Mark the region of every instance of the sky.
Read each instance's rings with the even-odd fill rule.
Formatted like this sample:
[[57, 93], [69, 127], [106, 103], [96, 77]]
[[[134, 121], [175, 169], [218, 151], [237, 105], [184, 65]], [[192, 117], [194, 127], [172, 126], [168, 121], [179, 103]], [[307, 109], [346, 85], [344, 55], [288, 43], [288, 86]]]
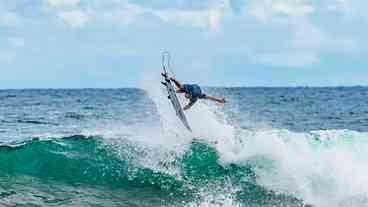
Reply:
[[0, 88], [108, 88], [139, 87], [148, 76], [157, 75], [161, 69], [161, 52], [169, 51], [172, 57], [171, 64], [177, 78], [185, 82], [193, 82], [208, 86], [331, 86], [368, 85], [368, 61], [367, 57], [368, 15], [368, 1], [360, 0], [191, 0], [0, 0]]

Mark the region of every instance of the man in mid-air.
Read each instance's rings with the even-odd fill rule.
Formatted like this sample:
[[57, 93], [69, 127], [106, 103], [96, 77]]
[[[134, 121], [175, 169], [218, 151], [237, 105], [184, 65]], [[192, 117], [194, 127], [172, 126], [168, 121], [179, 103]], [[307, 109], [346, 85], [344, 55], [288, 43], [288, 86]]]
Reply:
[[225, 98], [221, 98], [210, 96], [206, 94], [202, 93], [200, 86], [196, 84], [182, 84], [174, 78], [170, 78], [175, 84], [177, 88], [177, 93], [185, 93], [185, 97], [190, 100], [189, 101], [189, 103], [182, 109], [186, 110], [190, 108], [195, 104], [198, 99], [206, 99], [218, 102], [219, 103], [224, 103], [226, 102]]

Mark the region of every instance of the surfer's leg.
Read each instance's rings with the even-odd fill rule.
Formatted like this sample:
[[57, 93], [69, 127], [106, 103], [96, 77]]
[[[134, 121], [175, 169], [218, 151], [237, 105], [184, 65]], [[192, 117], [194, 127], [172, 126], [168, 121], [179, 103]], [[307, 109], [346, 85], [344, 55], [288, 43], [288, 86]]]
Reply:
[[210, 100], [215, 101], [219, 103], [225, 103], [226, 102], [225, 98], [220, 98], [212, 96], [206, 95], [205, 98]]

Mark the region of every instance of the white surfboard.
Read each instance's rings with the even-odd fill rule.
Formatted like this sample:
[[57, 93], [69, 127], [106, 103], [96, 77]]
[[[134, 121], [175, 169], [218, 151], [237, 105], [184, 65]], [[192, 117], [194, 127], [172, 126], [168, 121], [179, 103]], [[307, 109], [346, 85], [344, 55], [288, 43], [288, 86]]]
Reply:
[[164, 52], [163, 55], [163, 61], [162, 59], [163, 65], [163, 69], [164, 81], [160, 82], [166, 87], [168, 94], [168, 100], [169, 98], [171, 102], [176, 113], [176, 114], [186, 128], [190, 131], [192, 131], [190, 126], [185, 115], [181, 105], [178, 98], [176, 94], [176, 91], [173, 86], [171, 82], [170, 77], [168, 72], [170, 65], [170, 55], [168, 52]]

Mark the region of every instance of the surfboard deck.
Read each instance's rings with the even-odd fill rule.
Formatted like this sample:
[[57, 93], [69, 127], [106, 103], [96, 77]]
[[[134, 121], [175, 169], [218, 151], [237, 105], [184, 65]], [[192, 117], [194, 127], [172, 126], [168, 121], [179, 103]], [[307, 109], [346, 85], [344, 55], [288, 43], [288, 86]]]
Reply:
[[[190, 126], [185, 115], [181, 105], [178, 98], [176, 94], [176, 89], [175, 91], [174, 87], [171, 82], [169, 75], [167, 71], [167, 67], [169, 67], [169, 63], [168, 62], [166, 66], [164, 63], [165, 59], [163, 54], [163, 71], [162, 75], [164, 79], [165, 80], [161, 82], [166, 88], [168, 95], [167, 99], [168, 98], [172, 104], [173, 107], [176, 113], [176, 114], [181, 121], [187, 130], [192, 131]], [[169, 61], [169, 60], [170, 59], [166, 60]]]

